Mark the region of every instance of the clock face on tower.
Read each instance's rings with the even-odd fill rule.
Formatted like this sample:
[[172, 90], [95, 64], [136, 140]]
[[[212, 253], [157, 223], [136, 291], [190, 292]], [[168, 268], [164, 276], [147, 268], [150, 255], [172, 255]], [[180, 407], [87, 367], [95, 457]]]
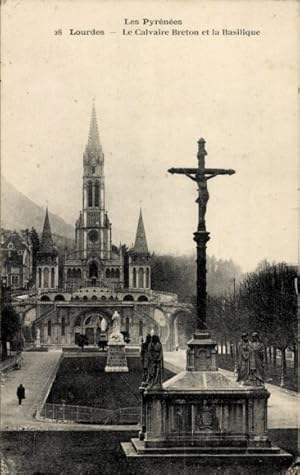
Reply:
[[92, 243], [96, 243], [98, 241], [99, 237], [99, 233], [95, 230], [91, 230], [88, 234], [88, 238]]

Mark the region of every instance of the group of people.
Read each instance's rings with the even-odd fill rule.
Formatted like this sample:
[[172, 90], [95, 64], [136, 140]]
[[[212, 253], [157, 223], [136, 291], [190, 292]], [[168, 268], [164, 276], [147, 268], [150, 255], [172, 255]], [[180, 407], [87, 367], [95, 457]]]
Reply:
[[141, 349], [141, 353], [140, 353], [143, 372], [143, 377], [141, 387], [147, 388], [156, 386], [160, 387], [162, 382], [163, 374], [163, 349], [160, 340], [159, 336], [154, 334], [148, 334], [146, 337], [145, 343], [142, 338]]
[[261, 342], [257, 333], [252, 333], [250, 340], [247, 332], [242, 334], [242, 339], [238, 347], [237, 373], [238, 373], [237, 381], [245, 385], [252, 385], [259, 386], [264, 384], [264, 346]]

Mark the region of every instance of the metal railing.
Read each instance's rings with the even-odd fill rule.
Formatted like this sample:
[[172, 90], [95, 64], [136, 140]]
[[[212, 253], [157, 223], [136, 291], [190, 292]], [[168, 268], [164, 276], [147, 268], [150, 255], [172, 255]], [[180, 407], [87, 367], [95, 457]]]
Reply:
[[98, 424], [109, 425], [138, 424], [140, 415], [140, 407], [127, 407], [114, 410], [103, 409], [94, 407], [80, 406], [63, 404], [57, 404], [45, 403], [40, 414], [40, 418], [57, 421]]

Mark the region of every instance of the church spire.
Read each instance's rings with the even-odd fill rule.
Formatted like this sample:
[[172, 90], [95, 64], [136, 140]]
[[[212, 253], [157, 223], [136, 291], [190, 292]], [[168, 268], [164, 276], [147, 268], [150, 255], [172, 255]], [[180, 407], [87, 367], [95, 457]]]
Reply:
[[57, 254], [57, 252], [53, 242], [48, 212], [48, 208], [47, 206], [45, 217], [43, 229], [40, 246], [39, 251], [39, 253], [52, 254], [58, 255]]
[[86, 148], [86, 152], [93, 151], [101, 151], [102, 153], [102, 148], [100, 143], [98, 126], [96, 112], [95, 106], [95, 102], [93, 100], [92, 109], [88, 139], [88, 142]]
[[144, 254], [148, 254], [148, 249], [145, 231], [142, 214], [142, 210], [140, 208], [140, 213], [138, 223], [135, 242], [134, 246], [132, 250], [135, 253]]
[[94, 175], [94, 174], [99, 176], [103, 174], [104, 156], [102, 148], [99, 137], [99, 133], [97, 119], [96, 114], [95, 103], [93, 100], [88, 139], [83, 158], [84, 158], [84, 175], [89, 176]]

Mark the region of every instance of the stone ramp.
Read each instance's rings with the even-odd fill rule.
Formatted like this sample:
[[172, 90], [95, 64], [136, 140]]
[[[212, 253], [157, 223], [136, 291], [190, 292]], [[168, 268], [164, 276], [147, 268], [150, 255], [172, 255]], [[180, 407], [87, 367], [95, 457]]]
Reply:
[[[7, 427], [26, 426], [33, 424], [33, 416], [37, 408], [38, 404], [43, 397], [43, 393], [46, 385], [61, 356], [61, 352], [36, 353], [24, 352], [22, 368], [18, 370], [11, 371], [6, 375], [4, 384], [1, 388], [1, 429], [6, 429]], [[17, 387], [22, 383], [25, 388], [26, 394], [26, 398], [19, 407], [18, 400], [16, 395]]]

